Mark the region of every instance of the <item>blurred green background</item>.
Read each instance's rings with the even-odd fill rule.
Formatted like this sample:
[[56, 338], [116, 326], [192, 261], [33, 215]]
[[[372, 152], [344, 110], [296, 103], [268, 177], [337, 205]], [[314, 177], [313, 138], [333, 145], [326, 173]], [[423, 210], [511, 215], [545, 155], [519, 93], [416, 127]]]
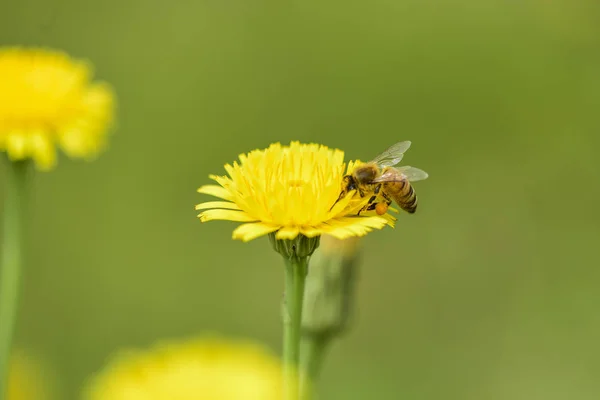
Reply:
[[279, 350], [280, 334], [279, 311], [283, 281], [282, 265], [265, 238], [246, 244], [230, 240], [233, 223], [199, 223], [193, 206], [207, 198], [195, 190], [240, 153], [289, 140], [314, 141], [346, 150], [347, 158], [367, 159], [399, 139], [414, 141], [404, 161], [430, 172], [430, 179], [416, 184], [421, 206], [415, 216], [401, 215], [396, 229], [376, 232], [366, 237], [353, 331], [334, 345], [325, 366], [322, 385], [323, 399], [596, 399], [600, 397], [600, 255], [600, 163], [596, 154], [600, 145], [600, 4], [595, 0], [448, 1], [384, 0], [362, 1], [118, 0], [24, 0], [1, 5], [0, 43], [50, 46], [93, 61], [98, 78], [112, 82], [119, 96], [119, 126], [108, 151], [92, 164], [61, 159], [54, 173], [36, 174], [28, 225], [28, 254], [17, 334], [18, 345], [44, 356], [58, 375], [64, 399], [76, 399], [84, 379], [102, 367], [108, 355], [122, 347], [147, 346], [159, 339], [185, 337], [207, 331], [253, 338]]

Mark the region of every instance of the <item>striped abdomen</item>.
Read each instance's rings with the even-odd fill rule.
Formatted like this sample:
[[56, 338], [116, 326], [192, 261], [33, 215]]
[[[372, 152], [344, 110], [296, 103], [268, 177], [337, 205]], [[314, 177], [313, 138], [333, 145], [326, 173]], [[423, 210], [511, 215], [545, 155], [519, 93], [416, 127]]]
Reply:
[[406, 178], [402, 180], [393, 182], [383, 182], [383, 191], [390, 197], [405, 211], [412, 214], [417, 210], [417, 196], [411, 184]]

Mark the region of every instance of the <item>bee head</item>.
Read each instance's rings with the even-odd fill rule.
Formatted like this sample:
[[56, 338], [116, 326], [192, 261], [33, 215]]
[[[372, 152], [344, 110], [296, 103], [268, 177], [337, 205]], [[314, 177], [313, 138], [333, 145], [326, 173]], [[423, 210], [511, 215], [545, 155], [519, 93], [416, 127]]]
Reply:
[[374, 165], [367, 164], [357, 168], [354, 172], [354, 176], [355, 180], [359, 183], [364, 183], [362, 184], [371, 183], [376, 177], [378, 172], [378, 168]]
[[347, 175], [343, 177], [343, 188], [346, 192], [357, 189], [356, 188], [356, 184], [354, 179], [351, 175]]

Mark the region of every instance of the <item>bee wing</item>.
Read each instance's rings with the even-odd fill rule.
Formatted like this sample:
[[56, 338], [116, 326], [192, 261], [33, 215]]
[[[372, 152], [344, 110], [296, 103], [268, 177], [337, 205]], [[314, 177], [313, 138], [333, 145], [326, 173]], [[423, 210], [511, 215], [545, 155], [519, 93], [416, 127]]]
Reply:
[[383, 173], [372, 181], [372, 183], [393, 182], [400, 182], [406, 180], [406, 178], [395, 169], [391, 168]]
[[425, 171], [409, 166], [404, 166], [397, 169], [393, 168], [389, 169], [379, 176], [372, 181], [373, 183], [390, 182], [400, 182], [406, 180], [412, 182], [427, 179], [428, 175]]
[[393, 166], [397, 164], [402, 160], [404, 153], [408, 150], [411, 145], [411, 141], [402, 141], [404, 142], [399, 142], [391, 146], [383, 152], [370, 161], [371, 162], [375, 163], [381, 167], [389, 167]]
[[424, 171], [420, 169], [414, 167], [408, 166], [403, 166], [399, 168], [396, 170], [410, 181], [412, 182], [417, 181], [424, 180], [428, 178], [428, 174]]

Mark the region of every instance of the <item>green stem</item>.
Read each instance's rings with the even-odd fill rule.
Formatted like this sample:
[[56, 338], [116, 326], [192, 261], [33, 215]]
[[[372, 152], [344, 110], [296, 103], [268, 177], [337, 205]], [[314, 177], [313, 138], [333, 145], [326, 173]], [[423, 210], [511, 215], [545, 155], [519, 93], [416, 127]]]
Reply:
[[305, 373], [301, 382], [300, 388], [302, 393], [301, 398], [304, 399], [315, 398], [315, 391], [320, 375], [325, 354], [331, 340], [331, 335], [307, 335], [303, 337], [302, 360], [302, 366]]
[[302, 310], [306, 277], [308, 270], [308, 257], [294, 257], [286, 259], [285, 282], [285, 300], [283, 321], [284, 325], [283, 356], [286, 400], [298, 400], [299, 396], [298, 389], [300, 368], [299, 368]]
[[8, 161], [5, 177], [5, 196], [2, 235], [2, 252], [0, 260], [0, 400], [5, 400], [7, 395], [9, 367], [13, 335], [16, 319], [21, 261], [21, 245], [23, 205], [25, 195], [26, 177], [28, 162], [14, 162]]

